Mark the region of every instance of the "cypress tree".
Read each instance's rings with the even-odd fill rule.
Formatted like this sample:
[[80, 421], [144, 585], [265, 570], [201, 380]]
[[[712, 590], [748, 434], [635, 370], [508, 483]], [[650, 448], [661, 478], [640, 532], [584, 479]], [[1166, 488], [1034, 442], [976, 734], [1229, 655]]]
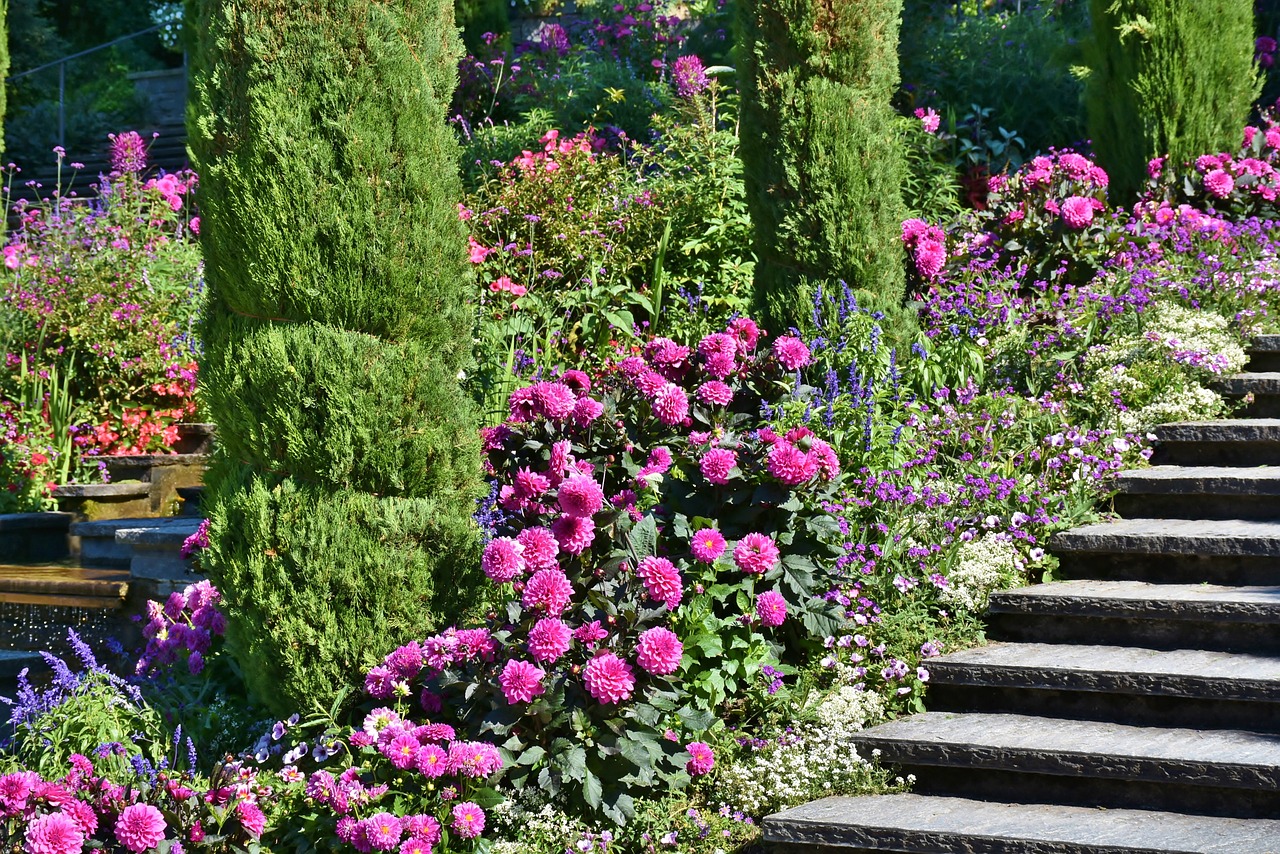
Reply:
[[201, 380], [203, 402], [219, 429], [219, 452], [207, 477], [213, 541], [203, 565], [227, 598], [230, 640], [252, 691], [283, 711], [334, 694], [397, 643], [423, 636], [467, 606], [479, 585], [473, 510], [480, 460], [475, 418], [457, 378], [469, 359], [472, 322], [467, 296], [472, 285], [456, 203], [461, 197], [456, 142], [445, 121], [460, 52], [450, 0], [191, 0], [189, 30], [199, 34], [193, 57], [193, 99], [187, 114], [192, 158], [200, 176], [201, 235], [208, 287]]
[[905, 167], [890, 100], [899, 81], [897, 52], [902, 0], [739, 0], [737, 59], [742, 100], [740, 132], [749, 208], [755, 228], [756, 269], [754, 282], [756, 309], [774, 330], [801, 323], [811, 310], [811, 290], [819, 284], [843, 280], [859, 292], [861, 301], [890, 311], [900, 304], [905, 283], [900, 229], [905, 213], [900, 190]]
[[7, 108], [7, 87], [3, 81], [8, 75], [10, 69], [9, 30], [8, 20], [9, 4], [8, 0], [0, 0], [0, 153], [4, 152], [5, 146], [3, 129]]
[[1261, 80], [1253, 63], [1253, 3], [1249, 0], [1090, 0], [1093, 36], [1087, 48], [1089, 67], [1085, 99], [1089, 128], [1099, 162], [1110, 174], [1112, 193], [1123, 201], [1135, 196], [1145, 181], [1148, 160], [1167, 155], [1171, 165], [1178, 166], [1200, 155], [1237, 148], [1252, 103], [1260, 91]]

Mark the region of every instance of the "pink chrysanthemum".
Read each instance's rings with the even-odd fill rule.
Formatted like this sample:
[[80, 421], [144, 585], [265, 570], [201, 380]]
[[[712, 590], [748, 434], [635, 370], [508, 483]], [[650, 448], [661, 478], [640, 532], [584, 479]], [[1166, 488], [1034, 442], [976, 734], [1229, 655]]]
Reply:
[[422, 744], [454, 740], [456, 736], [454, 728], [448, 724], [440, 723], [431, 723], [419, 727], [415, 732]]
[[455, 834], [462, 839], [472, 839], [478, 837], [483, 831], [485, 827], [485, 814], [482, 808], [473, 802], [464, 802], [454, 806], [452, 810], [452, 819], [451, 826]]
[[388, 812], [379, 812], [360, 823], [364, 825], [368, 841], [373, 850], [382, 851], [390, 851], [398, 848], [403, 835], [401, 820], [393, 814]]
[[507, 537], [499, 537], [492, 540], [486, 545], [482, 557], [482, 569], [485, 575], [496, 583], [508, 583], [524, 572], [525, 566], [522, 555], [524, 548], [518, 541]]
[[701, 385], [696, 392], [698, 399], [707, 404], [715, 406], [727, 406], [733, 401], [733, 391], [731, 387], [718, 380], [711, 380]]
[[522, 603], [524, 607], [543, 611], [552, 616], [559, 616], [567, 608], [573, 594], [573, 587], [565, 574], [557, 569], [537, 571], [527, 582], [522, 595]]
[[537, 501], [550, 487], [550, 480], [544, 475], [526, 467], [519, 470], [516, 474], [513, 481], [515, 492], [521, 499], [528, 501]]
[[96, 832], [98, 825], [98, 818], [93, 808], [88, 804], [79, 800], [72, 800], [63, 805], [63, 812], [75, 822], [86, 838]]
[[652, 627], [639, 635], [637, 647], [637, 663], [647, 672], [657, 675], [668, 675], [678, 669], [683, 653], [683, 646], [677, 635], [665, 627]]
[[157, 846], [164, 838], [167, 825], [160, 811], [150, 804], [141, 803], [131, 805], [122, 810], [115, 824], [115, 837], [122, 846], [136, 854]]
[[776, 565], [780, 557], [780, 553], [773, 539], [761, 533], [749, 533], [740, 540], [733, 552], [733, 558], [737, 567], [745, 573], [759, 575], [766, 573]]
[[635, 684], [634, 676], [629, 665], [612, 652], [600, 652], [586, 666], [583, 673], [584, 684], [591, 696], [601, 703], [612, 704], [628, 699], [631, 695]]
[[546, 674], [543, 670], [530, 663], [514, 659], [508, 661], [501, 674], [499, 679], [507, 704], [526, 703], [546, 691], [542, 681]]
[[577, 475], [565, 479], [560, 486], [558, 496], [559, 507], [569, 516], [590, 517], [601, 510], [604, 504], [604, 493], [600, 486], [592, 477]]
[[562, 515], [553, 522], [551, 530], [559, 545], [565, 552], [576, 555], [581, 554], [589, 548], [594, 540], [596, 528], [593, 520], [590, 516], [585, 517]]
[[732, 470], [737, 463], [736, 453], [732, 450], [721, 448], [712, 448], [705, 453], [700, 462], [700, 470], [709, 483], [720, 485], [728, 483], [729, 477]]
[[411, 642], [398, 648], [388, 655], [384, 663], [394, 672], [397, 678], [407, 680], [414, 678], [421, 671], [423, 664], [421, 648], [417, 642]]
[[416, 756], [415, 763], [418, 770], [425, 776], [433, 779], [443, 775], [449, 771], [449, 760], [448, 753], [441, 747], [435, 744], [428, 744], [420, 747]]
[[683, 587], [679, 572], [669, 559], [650, 556], [640, 561], [636, 574], [643, 582], [650, 596], [656, 601], [666, 604], [668, 608], [673, 609], [679, 605], [683, 596]]
[[24, 835], [26, 854], [79, 854], [83, 849], [85, 834], [79, 825], [72, 817], [60, 812], [44, 814], [32, 821], [27, 827]]
[[669, 381], [660, 373], [651, 369], [647, 369], [635, 379], [635, 384], [638, 391], [646, 397], [652, 397]]
[[0, 814], [11, 816], [19, 814], [26, 809], [28, 800], [35, 785], [41, 778], [33, 772], [23, 771], [0, 776]]
[[532, 397], [539, 413], [545, 417], [554, 420], [562, 420], [572, 414], [576, 403], [576, 397], [571, 389], [565, 384], [558, 382], [540, 382], [532, 385]]
[[1217, 168], [1207, 173], [1204, 178], [1204, 184], [1207, 192], [1216, 198], [1225, 198], [1230, 195], [1235, 186], [1233, 177], [1223, 169]]
[[931, 280], [937, 277], [941, 272], [945, 264], [946, 258], [945, 244], [941, 241], [930, 238], [926, 238], [919, 241], [913, 251], [913, 255], [917, 269], [923, 278]]
[[701, 562], [709, 564], [715, 562], [725, 550], [726, 544], [725, 538], [717, 529], [707, 528], [696, 532], [691, 539], [691, 551], [694, 557]]
[[540, 527], [523, 529], [516, 538], [517, 542], [522, 545], [524, 550], [522, 555], [527, 569], [535, 572], [539, 570], [556, 568], [559, 546], [553, 533], [546, 528]]
[[411, 836], [401, 844], [399, 848], [398, 854], [433, 854], [433, 845], [425, 839], [420, 837]]
[[774, 355], [782, 366], [788, 370], [797, 370], [809, 364], [811, 360], [810, 350], [802, 340], [793, 336], [783, 336], [775, 340], [772, 350]]
[[432, 845], [437, 844], [441, 839], [441, 824], [434, 816], [423, 814], [415, 814], [405, 818], [404, 822], [407, 833], [425, 840]]
[[687, 371], [690, 349], [664, 337], [659, 337], [647, 344], [645, 350], [647, 359], [657, 368], [657, 373], [666, 379], [674, 381], [679, 379]]
[[569, 650], [572, 642], [572, 632], [568, 626], [556, 617], [548, 617], [539, 620], [530, 631], [528, 643], [529, 652], [536, 661], [548, 663], [555, 662]]
[[591, 397], [582, 397], [577, 401], [572, 417], [575, 424], [584, 427], [592, 423], [602, 415], [604, 410], [603, 404]]
[[776, 479], [789, 486], [795, 486], [806, 482], [813, 477], [817, 469], [817, 463], [797, 447], [786, 441], [778, 441], [768, 450], [768, 472]]
[[1083, 229], [1093, 221], [1094, 215], [1094, 208], [1091, 200], [1081, 196], [1071, 196], [1062, 203], [1061, 210], [1061, 216], [1063, 220], [1071, 229]]
[[264, 814], [257, 804], [250, 801], [241, 801], [236, 807], [236, 816], [242, 826], [252, 837], [257, 838], [261, 836], [265, 829], [266, 818]]
[[727, 329], [728, 333], [734, 336], [738, 343], [739, 354], [745, 356], [756, 347], [760, 334], [759, 326], [749, 318], [741, 317], [731, 321]]
[[714, 766], [715, 759], [714, 752], [710, 746], [702, 742], [692, 742], [686, 745], [686, 750], [690, 755], [690, 759], [686, 764], [686, 770], [692, 776], [704, 775], [710, 772]]
[[775, 627], [781, 625], [787, 617], [787, 609], [785, 599], [777, 591], [766, 591], [759, 594], [756, 601], [756, 614], [762, 626], [769, 627]]
[[664, 425], [673, 426], [681, 424], [688, 414], [688, 398], [684, 389], [672, 383], [665, 383], [654, 395], [651, 402], [653, 413]]
[[395, 737], [391, 742], [380, 750], [395, 767], [402, 770], [407, 769], [415, 765], [417, 756], [421, 746], [418, 739], [414, 734], [405, 732]]

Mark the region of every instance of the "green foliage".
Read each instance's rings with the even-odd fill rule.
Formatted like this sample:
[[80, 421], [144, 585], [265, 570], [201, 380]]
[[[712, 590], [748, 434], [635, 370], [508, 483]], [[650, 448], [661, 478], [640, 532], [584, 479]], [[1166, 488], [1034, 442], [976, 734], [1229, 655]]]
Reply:
[[468, 50], [475, 51], [484, 43], [487, 33], [501, 40], [510, 32], [510, 25], [506, 0], [455, 0], [454, 5], [456, 24], [462, 31], [462, 38]]
[[1201, 154], [1233, 148], [1262, 84], [1253, 61], [1253, 3], [1249, 0], [1205, 0], [1191, 4], [1177, 0], [1090, 0], [1093, 32], [1088, 48], [1089, 71], [1086, 93], [1089, 133], [1102, 164], [1112, 176], [1112, 193], [1124, 202], [1137, 194], [1146, 179], [1146, 162], [1165, 155], [1178, 166]]
[[898, 123], [902, 138], [905, 168], [902, 185], [903, 202], [909, 215], [933, 222], [946, 221], [957, 215], [961, 210], [959, 198], [960, 187], [954, 166], [945, 156], [946, 141], [924, 129], [920, 120], [914, 117], [900, 117]]
[[901, 0], [866, 0], [834, 4], [802, 0], [748, 0], [739, 4], [739, 73], [743, 102], [741, 127], [747, 198], [755, 228], [755, 302], [770, 328], [780, 329], [800, 323], [816, 285], [844, 280], [885, 310], [896, 310], [901, 300], [904, 280], [900, 228], [903, 212], [900, 188], [905, 170], [891, 97], [898, 84], [897, 38]]
[[202, 36], [194, 54], [194, 98], [189, 109], [192, 154], [201, 171], [202, 235], [210, 297], [206, 320], [209, 410], [230, 453], [209, 475], [214, 541], [203, 567], [227, 595], [230, 639], [254, 694], [283, 710], [330, 699], [390, 646], [450, 621], [471, 600], [477, 530], [471, 518], [480, 475], [472, 412], [458, 390], [457, 375], [469, 362], [471, 339], [470, 276], [458, 214], [457, 144], [445, 121], [460, 58], [451, 0], [393, 3], [353, 0], [298, 6], [276, 0], [192, 0], [189, 23]]
[[[10, 68], [9, 33], [8, 19], [9, 11], [9, 0], [0, 0], [0, 79], [7, 78]], [[0, 153], [3, 153], [4, 145], [3, 124], [7, 107], [7, 98], [6, 87], [0, 87]]]

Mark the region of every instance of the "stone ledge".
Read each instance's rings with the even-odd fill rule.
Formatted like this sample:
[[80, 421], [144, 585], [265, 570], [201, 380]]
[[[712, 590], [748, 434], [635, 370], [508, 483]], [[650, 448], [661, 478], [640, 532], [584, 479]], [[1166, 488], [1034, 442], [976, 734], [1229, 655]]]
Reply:
[[1131, 519], [1087, 525], [1054, 535], [1051, 541], [1052, 549], [1059, 552], [1162, 555], [1172, 558], [1183, 555], [1280, 557], [1280, 522], [1236, 520]]
[[1226, 396], [1237, 397], [1250, 393], [1257, 395], [1275, 395], [1280, 394], [1280, 372], [1251, 372], [1232, 375], [1215, 380], [1210, 386]]
[[1121, 493], [1140, 495], [1164, 495], [1183, 496], [1193, 499], [1203, 496], [1243, 496], [1280, 497], [1280, 467], [1245, 467], [1164, 465], [1143, 469], [1122, 471], [1118, 476], [1117, 486]]
[[1159, 584], [1136, 581], [1069, 580], [998, 592], [991, 595], [991, 612], [1001, 614], [1030, 614], [1061, 617], [1081, 616], [1113, 618], [1171, 620], [1197, 620], [1280, 624], [1280, 587], [1255, 586], [1249, 587], [1200, 584]]
[[1153, 430], [1160, 442], [1193, 442], [1198, 443], [1221, 442], [1280, 442], [1280, 419], [1270, 418], [1253, 419], [1227, 419], [1215, 421], [1191, 422], [1179, 422], [1161, 425]]
[[58, 512], [0, 514], [0, 532], [17, 532], [33, 530], [67, 529], [75, 519], [74, 514]]
[[100, 484], [73, 484], [58, 486], [50, 492], [55, 499], [80, 499], [99, 500], [117, 498], [136, 498], [149, 496], [151, 487], [148, 483], [133, 481], [127, 482]]

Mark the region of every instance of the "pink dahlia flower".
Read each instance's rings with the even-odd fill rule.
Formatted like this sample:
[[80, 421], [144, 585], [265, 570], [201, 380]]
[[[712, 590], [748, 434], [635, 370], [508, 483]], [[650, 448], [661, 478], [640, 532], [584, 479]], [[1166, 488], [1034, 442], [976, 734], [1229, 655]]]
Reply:
[[679, 572], [669, 559], [650, 556], [642, 559], [637, 569], [637, 575], [643, 582], [651, 598], [666, 605], [671, 609], [677, 608], [683, 598], [683, 587]]
[[164, 838], [167, 825], [160, 811], [150, 804], [140, 803], [128, 806], [120, 814], [114, 828], [117, 841], [128, 850], [137, 854], [157, 846]]
[[600, 511], [604, 504], [604, 492], [594, 478], [582, 474], [566, 478], [560, 485], [558, 497], [559, 506], [568, 516], [589, 517]]
[[540, 382], [531, 387], [533, 400], [540, 414], [552, 420], [561, 420], [569, 416], [573, 413], [576, 402], [576, 397], [571, 389], [567, 385], [557, 382]]
[[703, 742], [692, 742], [686, 745], [686, 750], [690, 755], [690, 759], [686, 764], [686, 770], [692, 776], [704, 775], [710, 772], [714, 766], [715, 758], [712, 748]]
[[700, 470], [709, 483], [720, 485], [728, 483], [729, 477], [732, 470], [737, 463], [736, 453], [731, 450], [720, 448], [714, 448], [707, 451], [703, 456], [700, 462]]
[[260, 837], [265, 829], [265, 816], [257, 804], [250, 801], [241, 801], [236, 807], [236, 816], [243, 828], [254, 838]]
[[429, 842], [424, 838], [410, 835], [399, 847], [398, 854], [433, 854], [433, 844]]
[[497, 747], [485, 742], [455, 742], [449, 748], [450, 769], [453, 773], [472, 778], [484, 778], [503, 768], [503, 762]]
[[63, 812], [75, 821], [77, 825], [86, 837], [90, 836], [97, 830], [98, 824], [97, 814], [89, 804], [78, 800], [72, 800], [63, 805]]
[[748, 574], [760, 575], [772, 570], [780, 558], [780, 553], [773, 539], [761, 533], [749, 533], [740, 540], [733, 553], [733, 559], [738, 568]]
[[584, 624], [574, 631], [574, 638], [586, 646], [590, 649], [594, 649], [598, 642], [608, 637], [608, 632], [604, 629], [599, 621], [595, 620]]
[[572, 642], [572, 630], [557, 617], [548, 617], [539, 620], [530, 631], [528, 643], [529, 652], [536, 661], [550, 663], [557, 661], [569, 650]]
[[418, 728], [415, 733], [424, 745], [429, 743], [453, 740], [456, 736], [454, 728], [448, 724], [440, 723], [430, 723]]
[[577, 402], [572, 417], [575, 424], [584, 427], [591, 424], [603, 414], [604, 410], [603, 404], [591, 397], [582, 397]]
[[70, 816], [60, 812], [53, 812], [38, 817], [27, 826], [24, 836], [26, 844], [25, 851], [29, 854], [79, 854], [83, 849], [85, 834], [77, 821]]
[[745, 356], [756, 347], [760, 334], [760, 330], [758, 326], [751, 318], [739, 317], [730, 322], [727, 332], [735, 337], [738, 343], [739, 354]]
[[464, 802], [453, 806], [451, 827], [456, 835], [463, 839], [472, 839], [477, 837], [484, 831], [486, 817], [482, 808], [473, 802]]
[[379, 851], [390, 851], [398, 848], [403, 835], [401, 820], [393, 814], [388, 812], [380, 812], [361, 822], [365, 829], [366, 837], [372, 849]]
[[651, 404], [654, 415], [664, 424], [672, 426], [681, 424], [688, 414], [688, 398], [684, 389], [672, 383], [668, 382], [658, 389], [654, 395]]
[[535, 572], [540, 570], [557, 568], [558, 564], [556, 559], [559, 551], [559, 546], [553, 533], [546, 528], [540, 527], [522, 529], [516, 539], [523, 548], [522, 557], [527, 569]]
[[923, 278], [931, 280], [938, 276], [944, 267], [946, 259], [946, 250], [943, 242], [932, 238], [926, 238], [919, 241], [913, 252], [916, 267]]
[[581, 395], [590, 392], [592, 385], [589, 375], [580, 370], [574, 369], [563, 372], [560, 380], [577, 394]]
[[591, 696], [601, 703], [612, 704], [628, 699], [631, 695], [635, 684], [635, 678], [629, 665], [612, 652], [600, 652], [586, 666], [583, 672], [584, 683]]
[[589, 548], [594, 540], [596, 528], [593, 519], [589, 516], [577, 516], [563, 515], [556, 519], [552, 524], [551, 530], [561, 548], [569, 554], [581, 554]]
[[553, 616], [560, 616], [568, 606], [573, 594], [573, 587], [565, 574], [557, 569], [539, 571], [532, 576], [526, 584], [522, 596], [522, 603], [525, 608], [542, 610]]
[[711, 380], [700, 386], [696, 392], [696, 396], [704, 403], [715, 406], [727, 406], [732, 402], [734, 394], [732, 388], [719, 380]]
[[775, 340], [772, 349], [774, 355], [782, 366], [788, 370], [797, 370], [809, 364], [811, 360], [810, 350], [802, 340], [793, 336], [783, 336]]
[[691, 551], [694, 557], [701, 562], [710, 564], [716, 561], [724, 551], [726, 547], [726, 541], [722, 534], [716, 529], [708, 528], [696, 532], [691, 539]]
[[433, 845], [439, 842], [441, 838], [441, 824], [435, 817], [425, 814], [417, 814], [406, 817], [404, 821], [406, 830], [410, 835], [426, 840], [429, 844]]
[[1204, 178], [1204, 185], [1209, 194], [1219, 199], [1228, 197], [1234, 188], [1234, 180], [1230, 174], [1221, 168], [1208, 172]]
[[427, 777], [433, 779], [443, 775], [449, 771], [449, 757], [447, 752], [441, 747], [435, 744], [421, 746], [416, 756], [415, 764], [420, 773]]
[[1082, 229], [1089, 225], [1094, 219], [1094, 209], [1092, 201], [1088, 198], [1081, 196], [1071, 196], [1062, 203], [1061, 210], [1061, 216], [1063, 220], [1071, 229]]
[[423, 664], [421, 648], [417, 642], [412, 642], [400, 647], [387, 656], [385, 663], [395, 674], [398, 678], [406, 680], [414, 678], [421, 671]]
[[506, 664], [499, 678], [503, 692], [508, 704], [525, 703], [529, 702], [546, 690], [541, 680], [545, 677], [545, 671], [527, 662], [512, 659]]
[[787, 609], [785, 599], [777, 591], [766, 591], [759, 594], [756, 601], [756, 614], [762, 626], [769, 627], [776, 627], [782, 624], [787, 616]]
[[404, 770], [414, 766], [421, 746], [417, 736], [411, 733], [405, 732], [397, 736], [388, 744], [379, 749], [397, 769]]
[[0, 776], [0, 814], [11, 816], [19, 814], [25, 810], [34, 787], [41, 779], [35, 772], [23, 771]]
[[767, 463], [769, 474], [788, 486], [796, 486], [806, 482], [814, 476], [817, 470], [817, 461], [788, 441], [777, 441], [768, 451]]
[[639, 635], [637, 650], [637, 663], [647, 672], [657, 675], [667, 675], [673, 673], [679, 667], [683, 653], [683, 646], [677, 635], [669, 629], [662, 627], [652, 627]]
[[492, 540], [486, 545], [482, 557], [482, 569], [487, 577], [496, 583], [508, 583], [524, 572], [525, 567], [522, 555], [524, 548], [518, 541], [507, 537], [499, 537]]

